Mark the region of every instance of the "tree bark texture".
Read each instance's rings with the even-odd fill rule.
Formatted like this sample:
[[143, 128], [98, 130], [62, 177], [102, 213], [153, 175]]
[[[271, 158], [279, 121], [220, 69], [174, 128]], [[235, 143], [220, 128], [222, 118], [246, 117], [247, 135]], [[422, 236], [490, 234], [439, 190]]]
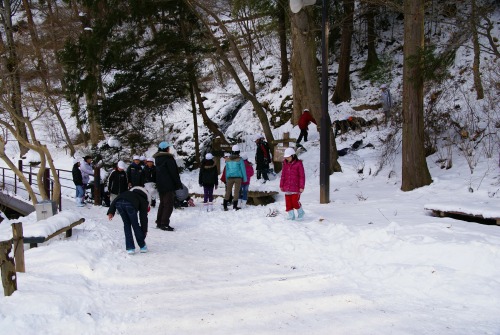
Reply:
[[472, 0], [471, 9], [471, 14], [470, 23], [472, 30], [472, 37], [474, 54], [473, 69], [474, 86], [477, 94], [477, 99], [479, 100], [484, 98], [484, 91], [481, 78], [480, 69], [480, 53], [481, 55], [480, 46], [477, 26], [478, 22], [477, 5], [476, 0]]
[[350, 77], [349, 73], [350, 71], [351, 55], [352, 37], [354, 25], [354, 0], [344, 0], [343, 2], [344, 16], [342, 24], [341, 46], [337, 81], [334, 93], [331, 101], [336, 104], [343, 102], [350, 101], [351, 97], [350, 84]]
[[402, 183], [401, 190], [408, 191], [430, 184], [432, 181], [426, 161], [424, 143], [423, 79], [423, 72], [422, 68], [423, 64], [424, 32], [424, 0], [404, 0], [404, 50], [403, 79], [403, 127], [402, 160]]
[[288, 0], [280, 0], [277, 6], [278, 12], [278, 31], [280, 50], [281, 74], [281, 86], [284, 87], [288, 82], [290, 78], [289, 64], [288, 59], [287, 47], [286, 20], [286, 8], [288, 8]]

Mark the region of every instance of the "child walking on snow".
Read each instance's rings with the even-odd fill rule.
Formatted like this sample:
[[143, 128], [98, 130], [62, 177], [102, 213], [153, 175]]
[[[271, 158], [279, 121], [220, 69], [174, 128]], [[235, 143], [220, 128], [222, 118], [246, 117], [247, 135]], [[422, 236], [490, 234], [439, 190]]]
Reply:
[[242, 183], [240, 190], [239, 203], [239, 207], [241, 208], [245, 208], [248, 198], [248, 191], [251, 177], [255, 174], [254, 173], [253, 164], [252, 163], [248, 161], [248, 157], [246, 154], [242, 154], [241, 157], [244, 161], [246, 172], [247, 177], [247, 181]]
[[294, 149], [292, 148], [287, 148], [284, 153], [284, 158], [282, 172], [280, 182], [280, 190], [285, 193], [286, 210], [288, 213], [288, 220], [295, 220], [295, 214], [294, 209], [296, 209], [298, 214], [297, 218], [302, 219], [305, 214], [300, 202], [300, 196], [304, 189], [305, 185], [305, 175], [302, 161], [298, 159]]
[[213, 194], [214, 188], [217, 189], [218, 185], [218, 173], [216, 164], [211, 153], [207, 153], [204, 160], [202, 161], [199, 176], [199, 184], [203, 187], [204, 191], [204, 211], [213, 211]]

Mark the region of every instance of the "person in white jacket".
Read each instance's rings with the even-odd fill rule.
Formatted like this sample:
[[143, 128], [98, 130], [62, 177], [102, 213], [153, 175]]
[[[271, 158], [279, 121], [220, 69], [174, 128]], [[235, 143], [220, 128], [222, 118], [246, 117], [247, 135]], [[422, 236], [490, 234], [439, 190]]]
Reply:
[[81, 162], [80, 167], [80, 168], [82, 175], [82, 180], [84, 188], [85, 189], [87, 189], [90, 180], [90, 176], [94, 176], [94, 172], [92, 164], [92, 157], [87, 155], [83, 158], [83, 162]]

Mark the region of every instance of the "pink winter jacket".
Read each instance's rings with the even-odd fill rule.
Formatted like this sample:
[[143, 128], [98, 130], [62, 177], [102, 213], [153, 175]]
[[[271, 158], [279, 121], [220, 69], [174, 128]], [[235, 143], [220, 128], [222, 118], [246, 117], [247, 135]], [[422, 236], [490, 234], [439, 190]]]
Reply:
[[242, 185], [248, 185], [250, 184], [250, 180], [251, 178], [254, 174], [254, 170], [252, 165], [248, 160], [244, 160], [246, 171], [247, 178], [247, 182], [242, 182]]
[[280, 188], [283, 192], [298, 193], [300, 192], [300, 189], [304, 189], [305, 185], [305, 176], [303, 164], [301, 160], [293, 160], [290, 162], [284, 159], [281, 175], [280, 184]]

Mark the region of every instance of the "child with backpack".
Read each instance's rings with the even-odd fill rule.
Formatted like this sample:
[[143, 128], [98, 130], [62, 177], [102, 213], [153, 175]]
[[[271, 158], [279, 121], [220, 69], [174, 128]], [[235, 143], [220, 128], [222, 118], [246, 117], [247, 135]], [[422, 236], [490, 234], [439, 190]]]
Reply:
[[213, 194], [214, 188], [217, 189], [218, 185], [218, 173], [216, 164], [211, 153], [207, 153], [204, 159], [201, 163], [201, 166], [199, 174], [199, 185], [203, 187], [204, 193], [204, 201], [203, 203], [204, 207], [204, 211], [213, 211]]

